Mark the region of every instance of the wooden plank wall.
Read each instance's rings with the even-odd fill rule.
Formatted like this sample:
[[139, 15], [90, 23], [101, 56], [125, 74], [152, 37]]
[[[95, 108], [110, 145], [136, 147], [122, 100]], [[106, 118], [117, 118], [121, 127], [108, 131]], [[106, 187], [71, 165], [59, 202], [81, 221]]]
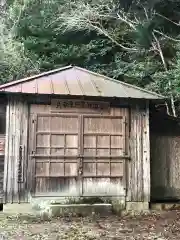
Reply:
[[3, 201], [3, 187], [4, 171], [4, 156], [5, 140], [5, 123], [6, 109], [6, 105], [5, 98], [3, 98], [2, 100], [1, 98], [0, 111], [0, 203], [4, 202]]
[[[27, 202], [27, 194], [25, 193], [26, 183], [27, 156], [27, 136], [28, 130], [27, 132], [28, 126], [28, 106], [21, 98], [13, 97], [9, 97], [7, 106], [6, 117], [6, 133], [5, 150], [4, 183], [4, 203], [8, 202], [12, 203], [17, 202]], [[19, 165], [20, 155], [19, 147], [22, 146], [22, 157], [21, 166]], [[18, 178], [18, 171], [20, 170], [22, 174]]]
[[[19, 99], [14, 97], [15, 98], [9, 98], [7, 107], [6, 118], [7, 123], [6, 126], [6, 132], [7, 136], [6, 138], [5, 157], [4, 180], [4, 202], [28, 202], [27, 183], [27, 150], [28, 128], [28, 104]], [[149, 202], [150, 198], [150, 162], [149, 129], [149, 106], [141, 107], [140, 104], [137, 104], [130, 109], [130, 118], [128, 108], [112, 108], [109, 115], [118, 116], [126, 116], [128, 126], [130, 120], [130, 148], [129, 146], [131, 160], [127, 160], [127, 166], [126, 176], [127, 182], [127, 201], [140, 202]], [[22, 170], [24, 170], [21, 183], [18, 183], [19, 150], [20, 144], [23, 148], [23, 153]], [[33, 105], [33, 109], [30, 110], [34, 113], [45, 112], [50, 112], [50, 105], [43, 105]], [[129, 135], [129, 127], [126, 128], [127, 136]], [[127, 141], [127, 146], [129, 145]], [[127, 148], [127, 153], [129, 152]]]
[[151, 196], [153, 201], [174, 200], [180, 200], [180, 122], [174, 119], [167, 119], [167, 116], [162, 117], [158, 116], [152, 116], [151, 125], [151, 187]]
[[131, 158], [129, 163], [129, 167], [127, 195], [127, 201], [138, 202], [150, 202], [150, 151], [149, 128], [149, 107], [147, 103], [145, 107], [138, 104], [137, 105], [132, 106], [131, 110], [130, 119], [130, 154]]
[[3, 201], [3, 183], [4, 169], [4, 156], [0, 156], [0, 203], [4, 202]]

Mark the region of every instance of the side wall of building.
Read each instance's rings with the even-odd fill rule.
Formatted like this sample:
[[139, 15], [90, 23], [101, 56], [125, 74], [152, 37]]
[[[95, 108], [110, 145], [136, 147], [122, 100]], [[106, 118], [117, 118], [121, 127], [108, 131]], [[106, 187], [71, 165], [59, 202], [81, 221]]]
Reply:
[[132, 202], [143, 202], [148, 203], [150, 200], [150, 150], [149, 127], [149, 104], [135, 104], [131, 106], [130, 123], [130, 158], [128, 184], [127, 201]]
[[0, 203], [4, 202], [3, 201], [3, 185], [4, 171], [4, 156], [1, 156], [0, 159]]
[[153, 201], [176, 200], [180, 200], [180, 122], [176, 119], [171, 118], [165, 115], [157, 114], [153, 114], [151, 118], [151, 196]]
[[18, 202], [27, 202], [26, 185], [26, 180], [27, 158], [27, 139], [28, 130], [27, 132], [28, 126], [28, 107], [27, 103], [20, 98], [16, 97], [9, 97], [7, 106], [6, 117], [6, 131], [5, 152], [4, 175], [4, 203], [9, 202], [9, 203]]
[[4, 170], [4, 156], [5, 140], [5, 135], [6, 129], [5, 125], [6, 119], [6, 98], [4, 97], [5, 98], [0, 97], [0, 203], [4, 202], [3, 201], [3, 186]]

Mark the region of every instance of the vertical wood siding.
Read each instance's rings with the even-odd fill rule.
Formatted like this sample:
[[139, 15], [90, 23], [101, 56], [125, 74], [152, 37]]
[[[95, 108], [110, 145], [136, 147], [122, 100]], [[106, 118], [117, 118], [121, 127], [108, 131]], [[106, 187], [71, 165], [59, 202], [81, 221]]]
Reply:
[[[27, 158], [27, 146], [28, 112], [28, 105], [19, 98], [9, 98], [7, 107], [6, 118], [6, 131], [5, 152], [5, 156], [4, 179], [4, 202], [26, 202], [27, 200], [25, 192], [26, 184], [26, 180]], [[22, 160], [20, 165], [20, 163], [20, 145], [22, 148]]]
[[148, 104], [144, 107], [137, 105], [131, 108], [130, 125], [130, 156], [131, 158], [129, 163], [128, 186], [127, 201], [132, 201], [136, 202], [141, 201], [150, 202], [150, 154], [149, 131], [149, 109]]
[[152, 201], [160, 200], [162, 201], [165, 200], [180, 200], [180, 130], [179, 121], [174, 119], [168, 119], [167, 116], [161, 116], [156, 117], [152, 117], [151, 122], [151, 187]]
[[3, 183], [4, 169], [4, 156], [0, 156], [0, 204], [3, 200]]

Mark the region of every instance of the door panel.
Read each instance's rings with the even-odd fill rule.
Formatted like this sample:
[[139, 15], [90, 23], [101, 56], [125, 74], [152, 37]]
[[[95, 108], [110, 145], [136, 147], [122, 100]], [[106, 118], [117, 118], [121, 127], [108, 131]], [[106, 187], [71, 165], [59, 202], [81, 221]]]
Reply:
[[115, 178], [110, 178], [104, 177], [106, 178], [100, 177], [102, 178], [97, 178], [93, 177], [95, 178], [84, 178], [83, 181], [83, 195], [86, 196], [104, 196], [102, 197], [112, 196], [119, 197], [117, 196], [123, 197], [125, 196], [124, 189], [124, 185], [123, 181], [119, 178], [113, 179]]
[[43, 196], [54, 197], [64, 197], [79, 196], [79, 187], [77, 184], [77, 179], [75, 178], [67, 177], [69, 178], [57, 177], [51, 178], [53, 177], [49, 178], [36, 178], [35, 193], [35, 195], [41, 197], [39, 196], [45, 197]]
[[34, 147], [31, 156], [35, 163], [34, 168], [35, 177], [33, 186], [34, 190], [34, 195], [39, 196], [39, 195], [50, 196], [70, 196], [79, 195], [78, 169], [79, 163], [79, 123], [78, 116], [65, 115], [57, 114], [37, 114], [34, 120], [34, 136], [33, 143]]
[[126, 144], [125, 131], [125, 117], [117, 116], [119, 117], [107, 116], [103, 116], [87, 115], [83, 117], [83, 133], [82, 131], [83, 139], [83, 146], [82, 153], [83, 157], [82, 186], [82, 195], [87, 196], [92, 196], [96, 195], [101, 196], [125, 196], [125, 173], [124, 171], [125, 167], [126, 149], [125, 142]]

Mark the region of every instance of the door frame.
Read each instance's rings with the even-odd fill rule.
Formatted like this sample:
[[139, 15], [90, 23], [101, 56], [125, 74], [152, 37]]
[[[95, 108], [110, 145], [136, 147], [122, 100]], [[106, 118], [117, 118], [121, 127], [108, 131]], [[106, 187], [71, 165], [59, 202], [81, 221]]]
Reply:
[[[40, 196], [36, 194], [36, 157], [38, 157], [38, 155], [36, 155], [36, 146], [37, 126], [37, 120], [39, 116], [47, 116], [52, 117], [50, 116], [70, 117], [74, 117], [78, 119], [78, 152], [77, 156], [73, 156], [73, 158], [77, 158], [77, 162], [78, 166], [77, 171], [77, 180], [79, 187], [79, 195], [76, 197], [85, 197], [87, 196], [83, 194], [83, 179], [85, 178], [83, 175], [83, 166], [84, 160], [87, 156], [84, 156], [84, 121], [85, 117], [97, 118], [120, 119], [124, 118], [124, 124], [126, 124], [126, 118], [123, 116], [102, 115], [98, 114], [70, 113], [69, 113], [31, 113], [32, 117], [32, 119], [30, 119], [29, 130], [29, 135], [33, 136], [33, 150], [30, 148], [28, 152], [28, 160], [29, 164], [28, 164], [31, 170], [32, 178], [31, 176], [30, 190], [33, 197], [37, 197]], [[123, 173], [124, 171], [123, 180], [124, 187], [126, 190], [126, 183], [127, 185], [126, 176], [127, 167], [126, 164], [128, 158], [129, 160], [129, 155], [124, 154], [124, 156], [119, 156], [115, 157], [118, 158], [122, 159], [123, 163]], [[125, 133], [124, 144], [126, 144], [126, 131], [123, 133]], [[92, 158], [95, 156], [88, 156], [88, 158]], [[109, 159], [115, 158], [113, 157], [107, 156], [111, 158]], [[107, 176], [105, 176], [111, 178], [111, 175]], [[99, 176], [99, 178], [103, 178], [103, 176]], [[118, 195], [113, 196], [118, 198]], [[66, 196], [59, 196], [62, 197], [68, 197]], [[28, 146], [30, 147], [30, 145], [28, 142]], [[46, 157], [50, 157], [50, 155], [48, 156], [44, 156]], [[97, 175], [93, 177], [97, 178]], [[64, 156], [60, 156], [58, 157], [62, 157]]]

